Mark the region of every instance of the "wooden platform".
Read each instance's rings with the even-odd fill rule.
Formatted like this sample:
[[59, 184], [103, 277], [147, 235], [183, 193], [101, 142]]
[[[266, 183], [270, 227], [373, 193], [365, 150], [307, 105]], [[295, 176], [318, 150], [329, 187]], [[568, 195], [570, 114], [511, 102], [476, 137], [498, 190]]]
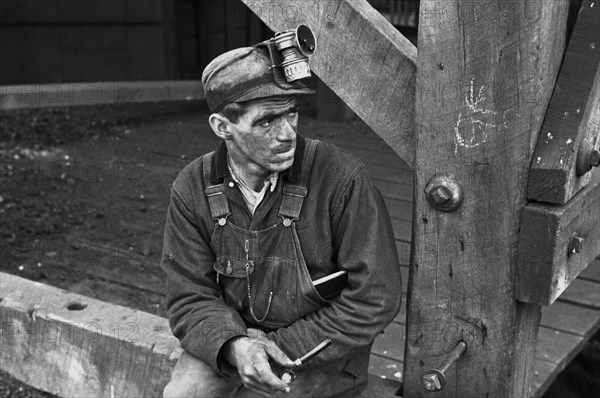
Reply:
[[[385, 143], [360, 122], [345, 124], [317, 121], [313, 118], [303, 116], [300, 123], [300, 132], [307, 137], [329, 141], [355, 154], [364, 162], [385, 199], [391, 217], [403, 274], [403, 304], [401, 312], [376, 340], [371, 357], [370, 374], [387, 379], [386, 391], [393, 390], [394, 381], [401, 382], [404, 351], [406, 304], [406, 292], [410, 251], [412, 207], [412, 171]], [[135, 154], [124, 152], [111, 152], [110, 162], [130, 161], [136, 156], [143, 178], [146, 212], [123, 216], [123, 220], [111, 220], [122, 227], [124, 235], [143, 230], [144, 238], [153, 238], [152, 242], [160, 242], [170, 183], [188, 160], [214, 148], [218, 140], [206, 127], [207, 113], [199, 113], [167, 118], [138, 128], [121, 139], [145, 145]], [[600, 326], [600, 260], [596, 259], [564, 293], [553, 306], [544, 308], [535, 365], [535, 386], [538, 396], [542, 395], [558, 374], [579, 351], [585, 342]], [[152, 249], [152, 255], [142, 255], [116, 246], [114, 238], [107, 236], [105, 240], [93, 240], [78, 232], [64, 237], [69, 245], [76, 244], [79, 251], [83, 251], [98, 265], [92, 269], [71, 261], [67, 256], [52, 261], [60, 268], [62, 260], [64, 272], [79, 273], [86, 278], [98, 278], [110, 284], [112, 290], [100, 299], [113, 301], [118, 292], [129, 292], [141, 302], [150, 298], [158, 302], [164, 295], [164, 278], [158, 262], [159, 247]], [[141, 217], [152, 218], [152, 230], [138, 222]], [[318, 122], [320, 134], [312, 132]], [[106, 160], [91, 159], [98, 163]], [[120, 198], [127, 202], [133, 198]], [[36, 261], [33, 255], [29, 262]], [[26, 270], [29, 264], [24, 260]]]

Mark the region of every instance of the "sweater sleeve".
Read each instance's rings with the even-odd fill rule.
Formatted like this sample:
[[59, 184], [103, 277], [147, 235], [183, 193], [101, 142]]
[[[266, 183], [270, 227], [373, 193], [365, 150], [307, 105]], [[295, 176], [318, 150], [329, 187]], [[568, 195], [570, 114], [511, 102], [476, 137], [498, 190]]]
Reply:
[[341, 294], [327, 305], [286, 327], [270, 333], [268, 337], [281, 347], [292, 359], [301, 356], [328, 337], [333, 340], [333, 345], [313, 359], [305, 366], [317, 366], [325, 362], [340, 359], [372, 343], [375, 338], [393, 319], [399, 311], [401, 300], [401, 277], [398, 258], [391, 224], [386, 207], [381, 196], [362, 167], [346, 180], [332, 205], [331, 214], [332, 244], [339, 268], [348, 272], [348, 284]]
[[166, 274], [167, 309], [169, 321], [174, 335], [179, 339], [184, 349], [208, 364], [221, 375], [226, 375], [229, 369], [227, 365], [219, 360], [219, 352], [224, 344], [233, 337], [246, 335], [246, 326], [236, 311], [227, 305], [221, 297], [221, 289], [216, 282], [216, 274], [213, 268], [215, 258], [210, 245], [210, 231], [205, 227], [211, 223], [198, 223], [197, 218], [185, 198], [185, 184], [178, 184], [183, 188], [178, 189], [176, 180], [171, 193], [164, 234], [163, 254], [161, 264]]

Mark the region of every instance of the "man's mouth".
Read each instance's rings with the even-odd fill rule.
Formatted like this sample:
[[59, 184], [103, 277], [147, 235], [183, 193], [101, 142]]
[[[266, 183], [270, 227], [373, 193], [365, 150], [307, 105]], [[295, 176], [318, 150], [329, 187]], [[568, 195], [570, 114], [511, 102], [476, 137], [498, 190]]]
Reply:
[[287, 153], [295, 149], [295, 145], [289, 145], [291, 146], [280, 147], [273, 150], [273, 151], [276, 155], [283, 154]]

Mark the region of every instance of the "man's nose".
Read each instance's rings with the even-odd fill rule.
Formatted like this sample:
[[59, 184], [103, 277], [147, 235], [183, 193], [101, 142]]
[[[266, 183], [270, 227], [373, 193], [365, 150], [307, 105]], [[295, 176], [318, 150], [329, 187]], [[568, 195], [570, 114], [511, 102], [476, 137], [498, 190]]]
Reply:
[[295, 123], [287, 118], [283, 118], [279, 132], [278, 137], [279, 141], [288, 141], [296, 139], [296, 131], [297, 127]]

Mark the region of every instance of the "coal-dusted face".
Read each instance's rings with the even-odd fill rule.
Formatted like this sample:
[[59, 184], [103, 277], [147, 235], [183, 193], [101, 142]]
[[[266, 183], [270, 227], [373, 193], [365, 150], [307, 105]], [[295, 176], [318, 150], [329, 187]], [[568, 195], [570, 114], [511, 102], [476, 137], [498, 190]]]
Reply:
[[292, 165], [296, 147], [296, 140], [298, 120], [298, 103], [296, 98], [292, 96], [272, 97], [253, 101], [247, 105], [245, 114], [240, 117], [237, 123], [229, 122], [228, 131], [231, 137], [226, 142], [229, 154], [238, 165], [245, 167], [248, 173], [257, 177], [266, 177], [270, 172], [287, 170]]

